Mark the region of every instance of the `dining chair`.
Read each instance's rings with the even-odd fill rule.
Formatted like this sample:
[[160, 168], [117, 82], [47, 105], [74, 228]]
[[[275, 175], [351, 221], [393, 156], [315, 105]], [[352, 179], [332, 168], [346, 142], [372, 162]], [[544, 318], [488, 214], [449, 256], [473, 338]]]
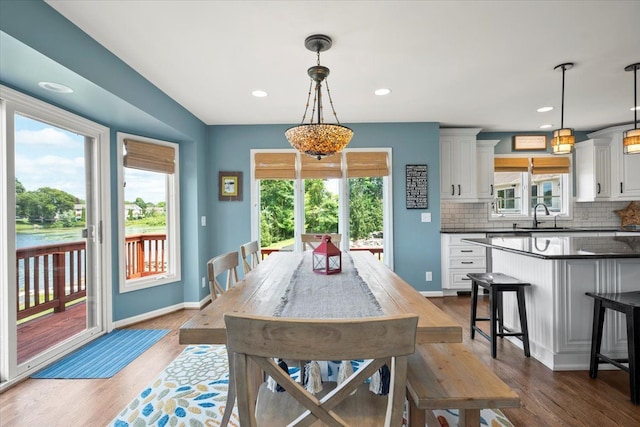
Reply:
[[244, 275], [248, 273], [260, 263], [260, 250], [259, 245], [257, 241], [251, 241], [240, 246], [240, 250], [243, 263], [243, 267]]
[[[207, 262], [209, 283], [212, 301], [213, 300], [217, 299], [217, 296], [222, 294], [238, 281], [237, 268], [239, 264], [238, 255], [238, 251], [233, 251], [214, 257]], [[226, 272], [227, 275], [224, 289], [218, 281], [217, 277]]]
[[303, 251], [315, 249], [322, 241], [322, 237], [325, 235], [329, 235], [331, 237], [331, 241], [336, 247], [340, 247], [341, 234], [337, 233], [302, 233], [301, 236], [302, 247]]
[[[414, 353], [416, 331], [418, 316], [408, 314], [395, 316], [348, 319], [304, 319], [256, 316], [227, 313], [224, 317], [227, 333], [227, 347], [234, 369], [239, 420], [241, 426], [307, 426], [318, 420], [329, 426], [355, 426], [396, 427], [401, 425], [405, 401], [407, 356]], [[340, 384], [323, 382], [323, 392], [313, 395], [280, 367], [274, 357], [286, 360], [364, 360], [363, 364]], [[390, 371], [389, 393], [385, 396], [370, 392], [366, 380], [386, 364]], [[256, 384], [256, 365], [287, 391], [272, 392], [266, 382]]]

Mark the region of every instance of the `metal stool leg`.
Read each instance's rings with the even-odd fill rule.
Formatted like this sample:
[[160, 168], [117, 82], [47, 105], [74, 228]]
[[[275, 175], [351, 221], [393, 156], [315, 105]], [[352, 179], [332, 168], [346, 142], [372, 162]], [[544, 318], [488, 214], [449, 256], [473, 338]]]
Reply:
[[496, 328], [497, 302], [497, 293], [498, 293], [493, 285], [490, 289], [489, 317], [490, 321], [490, 332], [491, 350], [491, 354], [492, 358], [496, 358], [497, 352]]
[[496, 296], [497, 302], [497, 313], [498, 329], [500, 334], [504, 334], [503, 309], [503, 293], [501, 292], [497, 292]]
[[596, 299], [594, 303], [594, 311], [593, 320], [592, 337], [590, 361], [590, 370], [589, 374], [591, 378], [596, 378], [598, 371], [598, 363], [599, 359], [598, 354], [600, 353], [603, 329], [605, 307], [602, 306], [602, 302], [600, 299]]
[[524, 351], [526, 357], [530, 357], [530, 351], [529, 338], [526, 313], [525, 298], [524, 289], [520, 287], [517, 291], [517, 297], [519, 316], [520, 320]]
[[470, 326], [470, 336], [473, 340], [475, 336], [475, 327], [477, 315], [477, 309], [478, 289], [478, 285], [476, 281], [472, 281], [471, 303]]
[[627, 329], [629, 370], [630, 392], [631, 401], [636, 405], [640, 405], [640, 349], [637, 348], [640, 346], [640, 308], [635, 307], [626, 315], [627, 325]]

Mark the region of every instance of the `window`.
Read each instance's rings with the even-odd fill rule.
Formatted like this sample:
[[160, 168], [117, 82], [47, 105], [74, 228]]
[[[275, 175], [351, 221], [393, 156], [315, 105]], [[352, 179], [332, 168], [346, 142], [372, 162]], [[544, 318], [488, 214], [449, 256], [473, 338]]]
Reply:
[[146, 138], [122, 133], [118, 133], [118, 155], [122, 160], [119, 172], [120, 191], [119, 198], [119, 227], [121, 239], [120, 252], [121, 277], [120, 293], [166, 284], [180, 280], [179, 207], [179, 183], [178, 164], [179, 146], [174, 143]]
[[350, 149], [340, 154], [318, 160], [290, 150], [252, 150], [253, 169], [252, 183], [252, 206], [260, 208], [252, 211], [252, 238], [260, 241], [263, 251], [280, 250], [301, 250], [294, 237], [303, 233], [338, 233], [342, 235], [341, 250], [370, 250], [391, 267], [391, 200], [390, 149]]
[[497, 219], [506, 217], [515, 218], [527, 218], [532, 217], [534, 207], [540, 203], [546, 205], [552, 214], [562, 217], [570, 217], [570, 194], [571, 184], [570, 169], [571, 165], [569, 157], [552, 156], [518, 157], [503, 156], [495, 158], [494, 184], [496, 191], [496, 198], [491, 207], [491, 217]]

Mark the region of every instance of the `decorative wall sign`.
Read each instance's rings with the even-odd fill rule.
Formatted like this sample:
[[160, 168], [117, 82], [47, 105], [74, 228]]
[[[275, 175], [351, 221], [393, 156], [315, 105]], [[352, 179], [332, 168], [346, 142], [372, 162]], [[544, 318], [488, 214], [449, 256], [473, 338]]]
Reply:
[[219, 182], [218, 186], [219, 190], [219, 201], [242, 201], [242, 172], [231, 172], [219, 171]]
[[406, 165], [406, 209], [428, 209], [428, 165]]
[[513, 138], [513, 151], [540, 150], [547, 150], [547, 139], [546, 135], [514, 135]]

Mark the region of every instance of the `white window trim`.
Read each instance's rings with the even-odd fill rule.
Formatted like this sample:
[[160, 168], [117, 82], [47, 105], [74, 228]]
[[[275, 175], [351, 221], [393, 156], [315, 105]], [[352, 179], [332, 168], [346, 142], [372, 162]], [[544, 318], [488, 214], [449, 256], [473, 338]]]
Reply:
[[[384, 263], [393, 270], [393, 191], [392, 148], [388, 148], [362, 148], [346, 149], [341, 153], [342, 159], [343, 176], [340, 180], [338, 195], [339, 201], [339, 231], [342, 235], [342, 240], [347, 243], [350, 239], [348, 228], [349, 209], [346, 197], [348, 186], [348, 179], [346, 173], [346, 152], [386, 152], [388, 156], [389, 175], [383, 178], [383, 229]], [[295, 215], [294, 236], [296, 236], [294, 250], [302, 251], [299, 235], [304, 232], [304, 201], [303, 181], [299, 176], [301, 162], [300, 158], [301, 154], [297, 151], [292, 149], [250, 149], [251, 207], [251, 239], [259, 241], [260, 233], [260, 220], [259, 209], [260, 203], [258, 182], [255, 178], [255, 153], [281, 153], [285, 152], [296, 153], [296, 177], [294, 181], [294, 211]], [[348, 247], [343, 250], [349, 251]]]
[[[562, 213], [556, 214], [552, 214], [549, 218], [559, 221], [568, 221], [573, 219], [572, 211], [573, 189], [573, 157], [570, 155], [565, 155], [569, 160], [569, 173], [563, 179], [562, 185], [564, 194], [562, 200]], [[531, 209], [527, 209], [527, 214], [498, 214], [494, 211], [495, 197], [492, 202], [487, 204], [487, 213], [489, 221], [522, 220], [529, 220], [533, 219], [533, 213]], [[523, 154], [517, 153], [507, 154], [495, 155], [496, 158], [547, 157], [554, 157], [558, 155], [544, 153], [531, 153]], [[527, 194], [527, 200], [522, 201], [523, 206], [529, 206], [531, 182], [531, 172], [527, 172], [527, 181], [523, 183], [524, 190]]]
[[[179, 144], [127, 133], [117, 132], [118, 188], [118, 206], [119, 278], [119, 292], [124, 293], [163, 285], [176, 282], [181, 280], [180, 231], [179, 150]], [[169, 249], [168, 262], [169, 270], [164, 274], [126, 280], [125, 261], [126, 257], [124, 243], [126, 235], [125, 231], [124, 204], [124, 178], [123, 149], [124, 141], [128, 138], [150, 143], [172, 147], [175, 151], [175, 169], [173, 175], [173, 185], [168, 185], [166, 189], [167, 195], [166, 213], [167, 219], [167, 245]]]

